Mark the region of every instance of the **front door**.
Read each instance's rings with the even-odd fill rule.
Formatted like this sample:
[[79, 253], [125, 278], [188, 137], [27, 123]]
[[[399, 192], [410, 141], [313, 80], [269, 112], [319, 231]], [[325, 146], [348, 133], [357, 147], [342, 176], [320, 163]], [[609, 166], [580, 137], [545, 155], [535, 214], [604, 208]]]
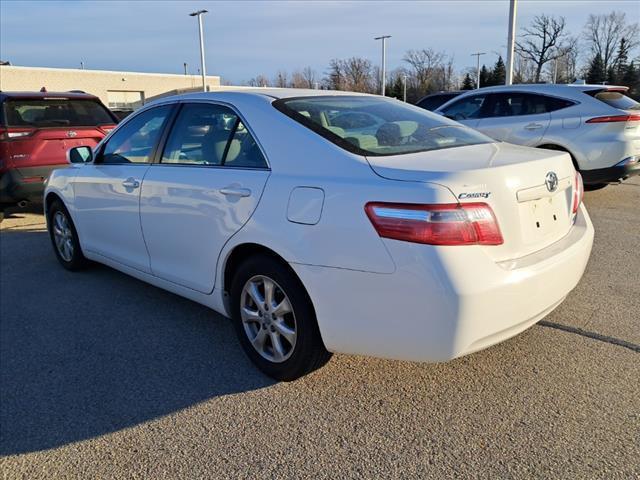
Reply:
[[144, 272], [150, 272], [149, 258], [142, 235], [139, 207], [140, 191], [160, 137], [171, 110], [172, 106], [160, 106], [143, 112], [127, 120], [97, 152], [95, 161], [80, 168], [74, 183], [76, 218], [83, 248]]
[[213, 290], [218, 257], [226, 241], [247, 222], [257, 206], [270, 171], [261, 150], [250, 132], [233, 110], [225, 106], [209, 103], [190, 103], [182, 106], [165, 146], [159, 162], [152, 165], [146, 175], [142, 185], [140, 213], [143, 233], [150, 256], [151, 271], [156, 276], [203, 293], [209, 293]]

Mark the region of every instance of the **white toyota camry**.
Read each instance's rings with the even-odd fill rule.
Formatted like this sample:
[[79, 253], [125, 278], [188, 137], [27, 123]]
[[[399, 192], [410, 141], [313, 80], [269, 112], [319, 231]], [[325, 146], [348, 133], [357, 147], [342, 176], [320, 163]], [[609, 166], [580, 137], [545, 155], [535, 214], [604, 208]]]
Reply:
[[55, 253], [63, 266], [73, 271], [93, 260], [200, 303], [232, 318], [242, 347], [261, 370], [277, 379], [292, 380], [326, 363], [332, 351], [414, 361], [444, 361], [488, 347], [527, 329], [559, 305], [581, 278], [592, 248], [593, 228], [582, 202], [582, 183], [567, 153], [502, 144], [442, 116], [384, 97], [339, 92], [259, 89], [184, 95], [150, 103], [125, 120], [93, 150], [80, 146], [69, 151], [70, 168], [53, 171], [45, 192], [46, 218]]

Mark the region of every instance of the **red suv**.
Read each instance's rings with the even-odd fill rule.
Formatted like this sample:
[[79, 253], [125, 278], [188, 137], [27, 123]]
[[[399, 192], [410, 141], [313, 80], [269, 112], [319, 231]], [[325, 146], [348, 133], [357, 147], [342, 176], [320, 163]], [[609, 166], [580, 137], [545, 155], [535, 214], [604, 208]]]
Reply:
[[119, 121], [95, 96], [83, 93], [13, 92], [0, 92], [0, 212], [8, 206], [17, 205], [23, 206], [30, 202], [41, 202], [44, 189], [44, 183], [52, 170], [69, 164], [67, 153], [73, 146], [95, 146]]

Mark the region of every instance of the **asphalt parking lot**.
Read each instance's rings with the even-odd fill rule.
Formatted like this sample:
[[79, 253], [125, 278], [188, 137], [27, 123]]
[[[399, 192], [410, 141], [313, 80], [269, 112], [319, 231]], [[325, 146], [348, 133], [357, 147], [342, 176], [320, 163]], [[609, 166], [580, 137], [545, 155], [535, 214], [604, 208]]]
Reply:
[[426, 365], [338, 355], [323, 369], [294, 383], [276, 383], [259, 373], [243, 354], [227, 320], [201, 306], [99, 265], [80, 273], [68, 273], [57, 264], [40, 214], [16, 212], [0, 225], [0, 435], [0, 471], [4, 478], [413, 478], [640, 478], [640, 178], [622, 184], [586, 194], [585, 201], [597, 229], [594, 250], [583, 280], [566, 301], [543, 322], [507, 342], [446, 364]]

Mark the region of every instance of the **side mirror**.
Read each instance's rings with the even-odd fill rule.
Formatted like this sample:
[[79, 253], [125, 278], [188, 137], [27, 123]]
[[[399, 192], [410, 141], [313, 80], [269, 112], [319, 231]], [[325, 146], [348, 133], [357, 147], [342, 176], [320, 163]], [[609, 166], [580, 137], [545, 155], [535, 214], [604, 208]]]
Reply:
[[68, 152], [68, 157], [69, 163], [75, 164], [93, 162], [93, 153], [91, 148], [87, 146], [80, 146], [72, 148]]

